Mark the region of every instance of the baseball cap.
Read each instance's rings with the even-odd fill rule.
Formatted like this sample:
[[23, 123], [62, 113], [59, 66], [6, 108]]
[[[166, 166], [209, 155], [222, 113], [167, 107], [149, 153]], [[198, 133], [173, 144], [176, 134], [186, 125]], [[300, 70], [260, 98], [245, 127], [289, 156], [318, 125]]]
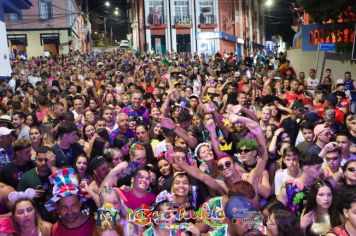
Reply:
[[196, 94], [191, 94], [189, 97], [189, 99], [194, 98], [198, 99], [199, 101], [199, 96]]
[[6, 123], [8, 128], [13, 128], [13, 125], [11, 117], [8, 115], [3, 115], [1, 116], [0, 117], [0, 123]]
[[344, 83], [344, 79], [337, 79], [336, 84], [337, 85], [343, 85]]
[[332, 93], [329, 94], [324, 97], [324, 100], [329, 101], [334, 107], [337, 103], [337, 97]]
[[335, 118], [335, 111], [332, 109], [327, 109], [325, 112], [325, 120], [334, 120]]
[[0, 127], [0, 136], [6, 136], [10, 134], [15, 130], [13, 129], [9, 129], [5, 127]]
[[320, 118], [320, 116], [315, 112], [310, 112], [306, 114], [305, 113], [304, 119], [314, 123], [315, 122], [319, 120]]
[[234, 196], [229, 199], [224, 208], [225, 217], [226, 217], [229, 219], [243, 218], [245, 214], [253, 210], [253, 209], [246, 197], [242, 196]]
[[234, 74], [235, 77], [239, 77], [240, 76], [240, 72], [238, 71], [237, 70]]
[[314, 131], [314, 135], [316, 136], [322, 132], [325, 131], [329, 130], [330, 131], [332, 130], [325, 124], [319, 124], [315, 126]]
[[295, 110], [304, 109], [304, 106], [302, 102], [298, 101], [296, 101], [291, 107], [292, 110]]
[[104, 163], [109, 161], [110, 158], [109, 158], [102, 156], [96, 156], [90, 161], [89, 166], [89, 170], [92, 171], [96, 170], [99, 167]]
[[56, 89], [51, 89], [50, 94], [59, 94], [59, 91]]

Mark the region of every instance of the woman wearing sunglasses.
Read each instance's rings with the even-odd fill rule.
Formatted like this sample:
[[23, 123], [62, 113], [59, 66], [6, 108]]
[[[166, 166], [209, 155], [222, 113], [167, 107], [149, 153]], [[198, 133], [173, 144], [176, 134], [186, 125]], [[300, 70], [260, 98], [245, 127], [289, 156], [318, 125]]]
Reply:
[[343, 169], [345, 177], [345, 184], [347, 185], [351, 185], [356, 186], [356, 160], [349, 160], [348, 163], [347, 161], [343, 167]]

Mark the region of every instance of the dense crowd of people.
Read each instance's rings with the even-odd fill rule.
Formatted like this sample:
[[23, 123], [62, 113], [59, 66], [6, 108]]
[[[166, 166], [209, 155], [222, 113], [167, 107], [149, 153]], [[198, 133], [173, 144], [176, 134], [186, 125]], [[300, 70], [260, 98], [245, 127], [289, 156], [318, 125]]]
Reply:
[[356, 84], [350, 72], [346, 71], [343, 78], [333, 78], [332, 69], [327, 69], [324, 78], [318, 78], [315, 69], [311, 68], [307, 77], [304, 71], [295, 71], [290, 61], [282, 54], [273, 56], [258, 52], [243, 60], [230, 53], [212, 55], [175, 53], [160, 54], [135, 52], [121, 49], [116, 51], [87, 54], [74, 53], [64, 56], [12, 60], [11, 80], [1, 82], [0, 127], [0, 235], [53, 236], [78, 235], [162, 236], [177, 235], [224, 235], [228, 236], [257, 235], [281, 236], [322, 235], [356, 236]]

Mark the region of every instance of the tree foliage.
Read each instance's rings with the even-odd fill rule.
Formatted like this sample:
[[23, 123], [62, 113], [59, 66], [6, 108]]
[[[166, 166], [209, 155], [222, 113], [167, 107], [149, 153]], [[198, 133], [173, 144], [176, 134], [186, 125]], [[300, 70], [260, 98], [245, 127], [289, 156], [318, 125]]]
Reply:
[[342, 19], [352, 19], [352, 15], [354, 18], [356, 14], [356, 0], [297, 0], [298, 5], [304, 8], [305, 12], [306, 12], [311, 16], [315, 23], [322, 23], [331, 20], [336, 23], [341, 15]]

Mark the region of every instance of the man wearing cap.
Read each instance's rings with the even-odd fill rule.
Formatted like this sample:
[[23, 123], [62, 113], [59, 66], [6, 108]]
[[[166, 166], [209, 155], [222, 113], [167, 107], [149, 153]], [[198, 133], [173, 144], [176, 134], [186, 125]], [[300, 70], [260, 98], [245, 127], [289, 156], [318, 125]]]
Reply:
[[111, 167], [110, 169], [110, 164], [108, 163], [109, 159], [103, 156], [96, 156], [90, 161], [89, 166], [89, 170], [93, 173], [94, 179], [88, 186], [91, 191], [97, 194], [99, 194], [99, 188], [107, 175], [109, 174]]
[[81, 154], [85, 154], [83, 148], [76, 142], [78, 130], [76, 126], [73, 122], [64, 121], [58, 125], [58, 130], [59, 142], [51, 147], [52, 150], [56, 156], [56, 167], [72, 166], [75, 159]]
[[54, 185], [52, 198], [45, 204], [47, 210], [56, 212], [60, 219], [52, 226], [51, 233], [52, 236], [65, 236], [70, 235], [77, 236], [92, 235], [95, 225], [95, 221], [90, 214], [86, 214], [81, 211], [82, 203], [86, 201], [85, 197], [81, 195], [79, 186], [78, 185], [74, 169], [70, 168], [66, 168], [57, 171], [50, 176], [50, 182]]
[[24, 139], [19, 139], [14, 142], [14, 146], [15, 158], [13, 162], [9, 163], [0, 169], [0, 178], [2, 182], [13, 187], [15, 189], [17, 189], [19, 180], [21, 179], [25, 172], [35, 167], [35, 166], [31, 159], [31, 144], [30, 140]]
[[7, 115], [3, 115], [1, 116], [0, 117], [0, 127], [5, 127], [9, 129], [13, 129], [14, 127], [12, 123], [12, 121], [11, 116]]
[[335, 94], [331, 93], [329, 93], [324, 99], [324, 104], [325, 110], [330, 109], [336, 110], [335, 111], [335, 120], [340, 123], [342, 123], [344, 122], [344, 118], [345, 114], [340, 109], [336, 109], [337, 102], [338, 102], [336, 97]]
[[189, 97], [189, 105], [190, 105], [189, 109], [192, 113], [196, 113], [200, 104], [199, 96], [195, 94], [191, 94]]
[[331, 130], [333, 135], [339, 133], [343, 128], [343, 127], [342, 123], [336, 121], [335, 114], [335, 110], [333, 109], [329, 109], [325, 110], [325, 121], [328, 126]]
[[14, 130], [13, 129], [9, 129], [5, 127], [0, 127], [0, 168], [6, 164], [12, 162], [12, 161], [14, 158], [14, 150], [12, 144], [12, 138], [11, 134]]
[[[242, 196], [232, 196], [228, 201], [225, 206], [224, 209], [225, 218], [227, 219], [227, 231], [229, 235], [245, 235], [245, 233], [253, 229], [254, 225], [254, 223], [258, 223], [256, 222], [244, 222], [244, 221], [247, 217], [251, 219], [251, 215], [249, 214], [253, 212], [253, 208], [251, 204], [246, 197]], [[226, 225], [221, 226], [226, 228]]]
[[295, 103], [291, 106], [292, 112], [292, 114], [287, 118], [282, 121], [281, 126], [283, 128], [284, 128], [290, 137], [291, 143], [293, 146], [295, 143], [298, 135], [299, 129], [299, 125], [300, 121], [303, 117], [304, 116], [305, 108], [302, 102], [298, 100], [299, 101], [293, 102]]
[[321, 156], [320, 154], [325, 145], [329, 143], [332, 136], [331, 129], [325, 124], [317, 124], [314, 129], [315, 143], [309, 148], [307, 153], [309, 154], [313, 154]]

